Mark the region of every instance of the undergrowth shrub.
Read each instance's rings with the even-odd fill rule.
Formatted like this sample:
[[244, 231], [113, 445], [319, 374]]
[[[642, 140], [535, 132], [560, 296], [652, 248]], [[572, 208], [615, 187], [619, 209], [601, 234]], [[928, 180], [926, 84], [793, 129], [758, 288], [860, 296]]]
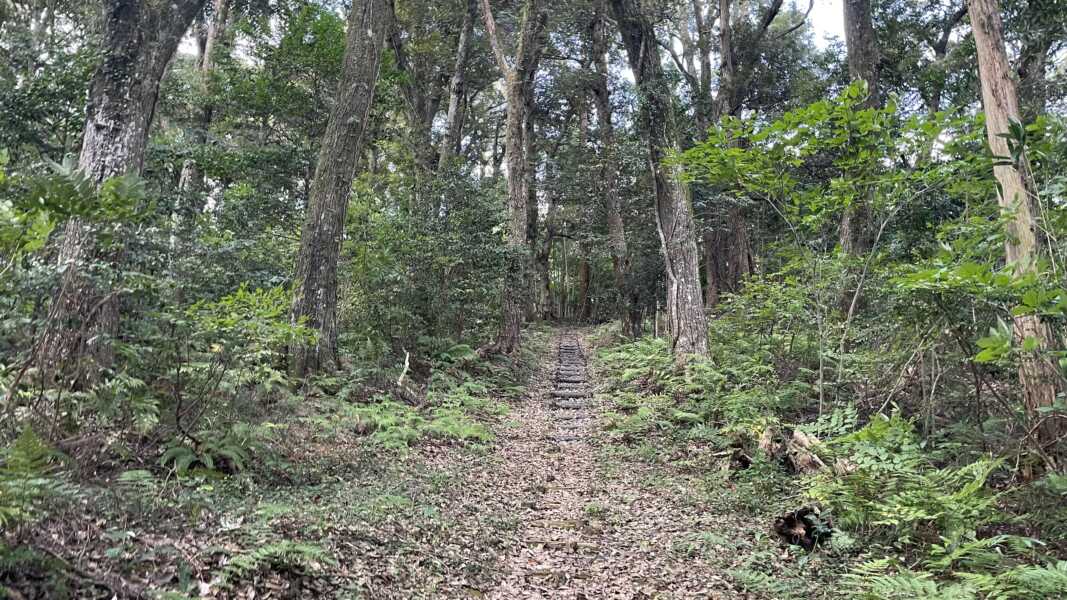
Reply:
[[835, 465], [834, 470], [824, 470], [809, 478], [807, 491], [811, 498], [832, 511], [840, 528], [860, 530], [903, 546], [961, 539], [984, 525], [1004, 519], [997, 509], [997, 495], [989, 491], [986, 484], [991, 473], [1001, 465], [1000, 461], [983, 460], [957, 467], [935, 468], [929, 461], [911, 423], [897, 414], [890, 417], [877, 415], [862, 429], [827, 441], [819, 447], [826, 463]]
[[72, 497], [76, 490], [55, 472], [59, 454], [47, 446], [28, 426], [9, 446], [0, 448], [0, 533], [23, 524], [31, 523], [44, 515], [50, 503], [60, 499]]

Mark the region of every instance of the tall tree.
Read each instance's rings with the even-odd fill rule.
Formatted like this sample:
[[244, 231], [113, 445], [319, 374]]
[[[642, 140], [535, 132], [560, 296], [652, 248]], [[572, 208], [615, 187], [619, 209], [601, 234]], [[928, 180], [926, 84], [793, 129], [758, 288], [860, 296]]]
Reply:
[[[193, 126], [193, 143], [201, 147], [208, 141], [208, 132], [214, 115], [214, 103], [211, 98], [211, 83], [219, 46], [226, 31], [230, 10], [230, 0], [213, 0], [211, 13], [204, 24], [198, 38], [199, 61], [197, 67], [202, 98]], [[179, 181], [179, 191], [188, 195], [198, 194], [203, 183], [203, 174], [195, 159], [188, 159], [183, 165]]]
[[[854, 81], [862, 80], [866, 82], [868, 94], [863, 105], [871, 108], [881, 106], [881, 97], [878, 79], [878, 48], [871, 16], [870, 0], [843, 0], [847, 56], [850, 78]], [[870, 209], [870, 198], [862, 194], [856, 198], [850, 206], [845, 209], [839, 229], [839, 242], [846, 255], [853, 256], [865, 250], [868, 243], [866, 238], [867, 222]]]
[[672, 349], [679, 354], [706, 354], [708, 349], [707, 326], [702, 295], [699, 268], [699, 256], [695, 239], [696, 229], [689, 195], [685, 187], [663, 163], [666, 154], [675, 144], [674, 112], [670, 87], [662, 67], [654, 29], [648, 16], [642, 12], [640, 0], [610, 0], [636, 82], [641, 101], [640, 121], [647, 148], [647, 156], [654, 189], [656, 222], [667, 275], [667, 312]]
[[528, 220], [527, 207], [531, 168], [527, 154], [527, 115], [534, 79], [544, 43], [545, 13], [539, 0], [525, 0], [513, 60], [509, 62], [496, 26], [489, 0], [482, 0], [484, 23], [495, 60], [504, 77], [506, 104], [505, 146], [507, 169], [509, 224], [507, 243], [508, 254], [502, 301], [502, 322], [495, 346], [496, 351], [509, 353], [518, 348], [521, 326], [526, 308], [525, 296], [529, 283], [525, 274], [529, 261], [529, 250], [527, 234]]
[[[1012, 157], [1007, 137], [1013, 123], [1021, 123], [1021, 115], [1016, 86], [1005, 48], [1002, 22], [997, 0], [968, 0], [968, 8], [976, 46], [988, 144], [995, 157]], [[994, 174], [999, 186], [999, 204], [1011, 216], [1005, 246], [1007, 260], [1018, 275], [1036, 273], [1038, 260], [1037, 225], [1032, 204], [1034, 186], [1029, 173], [1025, 151], [1021, 149], [1015, 161], [999, 160], [994, 167]], [[1049, 328], [1036, 313], [1014, 317], [1014, 335], [1021, 342], [1034, 343], [1036, 352], [1026, 352], [1020, 361], [1019, 374], [1026, 411], [1035, 424], [1041, 421], [1043, 409], [1053, 406], [1056, 399], [1056, 370], [1041, 354], [1051, 347]], [[1058, 438], [1059, 431], [1055, 420], [1049, 420], [1036, 432], [1042, 443], [1053, 444]]]
[[[78, 168], [98, 186], [111, 177], [142, 171], [150, 126], [155, 112], [161, 79], [183, 36], [207, 0], [177, 0], [149, 3], [138, 0], [107, 0], [104, 4], [102, 60], [91, 82]], [[75, 218], [66, 224], [58, 257], [62, 278], [50, 310], [50, 325], [38, 352], [46, 371], [53, 373], [66, 362], [86, 356], [93, 358], [101, 368], [109, 366], [113, 357], [111, 339], [117, 332], [119, 320], [118, 294], [109, 289], [102, 289], [87, 276], [88, 264], [98, 259], [117, 264], [120, 256], [114, 252], [102, 253], [98, 250], [92, 225]]]
[[329, 117], [313, 179], [295, 272], [296, 287], [292, 309], [292, 321], [302, 321], [319, 333], [314, 347], [299, 345], [292, 349], [292, 370], [297, 375], [337, 366], [337, 271], [346, 212], [375, 90], [385, 38], [393, 19], [392, 0], [354, 0], [348, 17], [346, 47], [336, 100]]
[[464, 101], [466, 93], [467, 69], [471, 51], [473, 28], [478, 9], [477, 0], [466, 0], [466, 7], [457, 46], [452, 76], [449, 85], [449, 97], [446, 116], [445, 133], [441, 141], [439, 152], [439, 168], [445, 167], [458, 150], [464, 116]]
[[617, 191], [618, 167], [611, 98], [608, 83], [609, 74], [607, 58], [611, 40], [608, 31], [608, 19], [606, 1], [597, 0], [589, 34], [590, 63], [594, 66], [591, 88], [597, 119], [597, 127], [601, 156], [601, 173], [598, 192], [604, 200], [606, 211], [606, 220], [616, 293], [617, 311], [623, 336], [635, 337], [640, 334], [640, 315], [635, 296], [630, 289], [628, 282], [631, 262], [627, 245], [626, 230], [623, 217], [621, 199]]

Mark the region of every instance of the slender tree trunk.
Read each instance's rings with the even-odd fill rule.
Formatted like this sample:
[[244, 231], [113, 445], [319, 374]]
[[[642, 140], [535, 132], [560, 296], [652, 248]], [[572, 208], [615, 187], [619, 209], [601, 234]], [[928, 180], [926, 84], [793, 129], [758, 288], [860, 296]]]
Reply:
[[[881, 106], [881, 95], [879, 87], [878, 66], [879, 57], [877, 43], [871, 17], [870, 0], [843, 0], [847, 55], [850, 77], [854, 81], [864, 80], [868, 89], [868, 95], [864, 103], [865, 107], [873, 108]], [[843, 251], [848, 256], [856, 256], [865, 252], [870, 241], [867, 232], [869, 228], [871, 198], [869, 194], [859, 198], [844, 210], [839, 232], [839, 241]], [[844, 294], [851, 299], [851, 293]]]
[[667, 310], [670, 326], [672, 350], [679, 354], [708, 354], [707, 325], [703, 303], [699, 270], [699, 256], [695, 239], [696, 231], [688, 190], [664, 165], [663, 160], [674, 141], [672, 96], [669, 85], [663, 73], [653, 27], [647, 17], [642, 14], [639, 0], [610, 0], [636, 80], [641, 101], [640, 120], [646, 138], [649, 167], [654, 184], [656, 221], [665, 263], [667, 278]]
[[1029, 123], [1045, 113], [1048, 96], [1048, 83], [1046, 79], [1046, 72], [1049, 53], [1053, 40], [1047, 33], [1041, 32], [1025, 43], [1020, 54], [1019, 74], [1020, 78], [1019, 90], [1022, 101], [1021, 111], [1025, 122]]
[[[208, 139], [208, 131], [213, 120], [214, 104], [210, 99], [211, 89], [211, 82], [217, 50], [222, 38], [225, 34], [229, 15], [230, 0], [213, 0], [213, 9], [211, 17], [206, 26], [198, 70], [203, 98], [203, 104], [200, 108], [196, 117], [192, 136], [193, 145], [198, 148], [203, 148]], [[178, 186], [179, 190], [188, 200], [200, 193], [203, 187], [204, 175], [195, 159], [188, 159], [183, 163]], [[198, 202], [186, 205], [198, 212], [202, 207], [202, 203]]]
[[428, 71], [420, 60], [410, 61], [400, 25], [394, 21], [388, 39], [396, 60], [396, 68], [406, 75], [398, 84], [403, 97], [408, 126], [406, 133], [413, 158], [414, 198], [411, 204], [411, 214], [431, 221], [440, 213], [442, 197], [430, 198], [433, 180], [440, 162], [437, 149], [432, 142], [433, 122], [439, 110], [446, 83], [444, 72]]
[[536, 167], [538, 160], [534, 114], [534, 98], [532, 89], [527, 89], [527, 99], [525, 113], [524, 135], [527, 166], [525, 175], [526, 179], [526, 211], [527, 215], [526, 238], [527, 255], [530, 262], [525, 271], [527, 289], [524, 296], [526, 303], [525, 311], [527, 320], [537, 319], [536, 295], [537, 297], [538, 280], [536, 275], [534, 249], [538, 248], [539, 224], [539, 210], [537, 198], [536, 177]]
[[467, 7], [458, 41], [452, 77], [449, 86], [449, 97], [446, 120], [445, 134], [442, 139], [439, 151], [439, 170], [444, 169], [459, 150], [459, 145], [464, 117], [464, 99], [466, 92], [466, 72], [470, 54], [473, 25], [478, 9], [476, 0], [467, 0]]
[[720, 0], [719, 16], [720, 28], [720, 77], [719, 88], [716, 96], [710, 121], [717, 122], [724, 115], [731, 114], [736, 103], [735, 97], [737, 89], [736, 84], [738, 76], [736, 58], [733, 46], [733, 38], [731, 12], [732, 0]]
[[[696, 107], [695, 112], [696, 120], [699, 130], [697, 138], [702, 139], [707, 136], [707, 130], [711, 126], [715, 113], [711, 88], [711, 61], [710, 57], [711, 47], [711, 17], [707, 15], [703, 0], [691, 0], [697, 32], [697, 44], [699, 68], [699, 74], [697, 78], [697, 92], [695, 96]], [[732, 56], [729, 52], [729, 45], [727, 44], [727, 54], [720, 54], [727, 60], [732, 61]], [[727, 39], [729, 36], [729, 28], [727, 24]]]
[[576, 309], [575, 313], [579, 321], [586, 322], [591, 318], [591, 305], [589, 295], [589, 290], [591, 283], [591, 268], [587, 257], [584, 252], [578, 262], [578, 275], [579, 279], [578, 288], [578, 295], [576, 301]]
[[[102, 61], [90, 84], [87, 114], [78, 166], [98, 186], [109, 178], [141, 171], [162, 77], [182, 37], [206, 0], [176, 0], [149, 6], [139, 0], [108, 0], [105, 4]], [[59, 289], [53, 299], [39, 357], [45, 377], [49, 379], [66, 365], [82, 358], [92, 358], [97, 369], [85, 369], [87, 379], [95, 379], [101, 369], [109, 367], [113, 360], [111, 341], [118, 330], [119, 304], [111, 285], [93, 281], [88, 272], [91, 262], [107, 261], [115, 271], [120, 261], [121, 251], [97, 249], [94, 227], [79, 219], [73, 219], [66, 224], [58, 258], [62, 275]]]
[[635, 337], [638, 328], [636, 307], [631, 301], [636, 297], [628, 288], [630, 261], [621, 200], [617, 191], [618, 169], [611, 100], [608, 84], [609, 71], [607, 61], [610, 39], [607, 29], [608, 19], [606, 3], [602, 2], [597, 3], [597, 10], [591, 29], [591, 62], [595, 67], [592, 87], [594, 106], [597, 117], [597, 131], [601, 149], [601, 161], [602, 169], [599, 192], [604, 200], [606, 211], [606, 222], [612, 262], [614, 284], [616, 291], [616, 309], [622, 334], [627, 337]]
[[705, 278], [706, 282], [705, 293], [705, 306], [710, 309], [719, 303], [721, 291], [720, 270], [720, 258], [717, 235], [712, 229], [706, 228], [703, 234]]
[[539, 318], [546, 320], [556, 319], [555, 308], [551, 295], [550, 261], [552, 248], [555, 240], [555, 223], [557, 208], [554, 198], [552, 197], [545, 220], [545, 234], [540, 238], [536, 253], [535, 262], [538, 282], [539, 286], [536, 304]]
[[[969, 12], [976, 46], [988, 142], [994, 157], [1012, 156], [1007, 141], [1002, 135], [1008, 134], [1011, 121], [1019, 122], [1021, 118], [1016, 86], [1009, 65], [1004, 43], [1002, 22], [997, 0], [969, 0]], [[999, 203], [1003, 209], [1014, 216], [1008, 223], [1008, 234], [1005, 246], [1007, 260], [1018, 275], [1036, 273], [1038, 260], [1037, 225], [1032, 205], [1033, 187], [1024, 153], [1017, 164], [996, 164], [993, 171], [1000, 188]], [[1019, 343], [1029, 339], [1037, 342], [1036, 352], [1025, 352], [1020, 362], [1019, 375], [1026, 411], [1032, 423], [1037, 424], [1043, 419], [1042, 410], [1054, 405], [1057, 391], [1055, 369], [1042, 354], [1048, 351], [1051, 345], [1049, 328], [1038, 315], [1022, 315], [1014, 318], [1014, 333]], [[1048, 419], [1035, 432], [1040, 445], [1052, 445], [1057, 440], [1061, 429], [1055, 419]]]
[[520, 332], [526, 306], [527, 279], [525, 272], [529, 262], [529, 250], [527, 236], [528, 215], [527, 210], [530, 165], [526, 153], [526, 115], [530, 91], [540, 56], [545, 19], [540, 0], [528, 0], [524, 2], [521, 28], [513, 65], [509, 65], [497, 32], [489, 1], [482, 0], [483, 16], [488, 36], [497, 64], [504, 76], [507, 107], [505, 137], [509, 207], [508, 253], [502, 301], [502, 322], [495, 346], [496, 351], [510, 353], [516, 350], [520, 342]]
[[743, 282], [755, 272], [749, 238], [741, 207], [731, 205], [728, 210], [727, 219], [730, 232], [729, 256], [729, 278], [732, 291], [739, 291]]
[[292, 310], [293, 323], [302, 322], [319, 333], [317, 343], [312, 346], [297, 345], [292, 348], [292, 371], [296, 376], [337, 366], [337, 272], [347, 208], [371, 108], [385, 38], [393, 17], [393, 9], [390, 0], [354, 0], [348, 20], [346, 48], [336, 102], [331, 112], [323, 138], [314, 176], [295, 271], [296, 287]]

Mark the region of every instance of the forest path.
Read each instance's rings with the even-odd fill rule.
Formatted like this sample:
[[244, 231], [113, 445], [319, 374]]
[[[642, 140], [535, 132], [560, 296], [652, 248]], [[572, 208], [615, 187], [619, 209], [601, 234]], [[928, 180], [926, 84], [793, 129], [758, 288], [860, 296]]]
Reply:
[[511, 414], [521, 425], [503, 434], [497, 451], [504, 467], [496, 472], [512, 480], [498, 482], [500, 493], [511, 494], [521, 484], [524, 501], [507, 503], [521, 507], [516, 542], [500, 560], [499, 584], [486, 595], [490, 598], [730, 598], [745, 597], [733, 590], [727, 580], [696, 553], [684, 551], [696, 536], [714, 529], [716, 517], [678, 499], [693, 495], [691, 490], [667, 489], [651, 467], [607, 458], [603, 437], [595, 422], [604, 409], [594, 396], [594, 375], [586, 361], [586, 343], [577, 332], [563, 330], [558, 333], [556, 351], [545, 359], [540, 373], [531, 384], [529, 398]]

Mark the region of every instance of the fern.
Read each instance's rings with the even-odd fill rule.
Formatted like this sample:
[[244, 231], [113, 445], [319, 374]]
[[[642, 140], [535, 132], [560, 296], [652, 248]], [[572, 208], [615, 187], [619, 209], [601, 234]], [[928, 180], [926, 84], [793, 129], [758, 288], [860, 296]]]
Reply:
[[10, 447], [0, 449], [0, 531], [18, 524], [35, 520], [44, 514], [48, 501], [56, 498], [71, 496], [75, 491], [73, 487], [54, 476], [53, 462], [60, 456], [42, 441], [31, 428], [26, 427]]
[[321, 569], [323, 565], [336, 566], [336, 561], [327, 550], [317, 545], [283, 540], [262, 545], [249, 552], [232, 556], [222, 571], [219, 578], [224, 587], [235, 581], [266, 568], [282, 568], [291, 570], [314, 571]]

